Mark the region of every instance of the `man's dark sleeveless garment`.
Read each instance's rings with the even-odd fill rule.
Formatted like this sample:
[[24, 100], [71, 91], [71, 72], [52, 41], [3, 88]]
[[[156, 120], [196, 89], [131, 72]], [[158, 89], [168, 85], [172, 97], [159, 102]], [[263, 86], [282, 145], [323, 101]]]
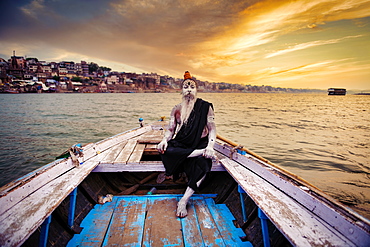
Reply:
[[208, 143], [208, 136], [201, 138], [202, 133], [207, 123], [207, 117], [210, 105], [214, 109], [212, 104], [199, 98], [198, 98], [195, 103], [192, 111], [186, 124], [184, 124], [178, 132], [174, 139], [172, 139], [168, 142], [168, 146], [164, 154], [161, 155], [162, 161], [166, 170], [166, 176], [173, 175], [174, 180], [178, 179], [180, 172], [185, 172], [188, 178], [188, 186], [195, 191], [199, 190], [196, 183], [207, 173], [211, 170], [212, 160], [202, 156], [187, 158], [195, 149], [205, 149]]

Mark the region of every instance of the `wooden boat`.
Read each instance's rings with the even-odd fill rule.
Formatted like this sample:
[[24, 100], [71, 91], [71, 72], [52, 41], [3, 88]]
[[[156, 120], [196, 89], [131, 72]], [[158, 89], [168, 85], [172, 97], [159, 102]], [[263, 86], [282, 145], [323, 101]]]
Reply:
[[188, 206], [188, 217], [180, 219], [175, 216], [176, 204], [186, 187], [186, 178], [175, 182], [167, 181], [161, 184], [156, 183], [157, 176], [164, 168], [155, 147], [162, 137], [167, 124], [163, 121], [158, 121], [82, 147], [74, 146], [71, 157], [59, 159], [41, 168], [2, 187], [0, 191], [0, 246], [110, 246], [114, 245], [139, 246], [370, 246], [370, 225], [368, 220], [337, 202], [307, 182], [232, 142], [218, 136], [215, 148], [219, 160], [213, 164], [212, 170], [203, 183], [199, 193], [193, 195]]
[[328, 91], [328, 95], [346, 95], [346, 89], [342, 88], [329, 88]]

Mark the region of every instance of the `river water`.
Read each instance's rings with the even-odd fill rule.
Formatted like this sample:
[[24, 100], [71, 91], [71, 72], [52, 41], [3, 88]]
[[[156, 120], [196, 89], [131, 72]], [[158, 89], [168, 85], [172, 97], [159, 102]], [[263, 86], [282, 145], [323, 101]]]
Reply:
[[[215, 109], [217, 133], [243, 146], [278, 165], [298, 175], [336, 199], [348, 205], [354, 210], [364, 216], [370, 219], [370, 97], [357, 95], [337, 96], [328, 96], [324, 94], [223, 94], [214, 93], [209, 94], [202, 93], [197, 96], [213, 103]], [[0, 186], [28, 173], [52, 161], [57, 156], [74, 144], [95, 142], [138, 126], [138, 118], [142, 117], [147, 122], [157, 121], [162, 115], [168, 117], [173, 106], [181, 101], [181, 97], [179, 93], [159, 94], [36, 94], [0, 95]]]

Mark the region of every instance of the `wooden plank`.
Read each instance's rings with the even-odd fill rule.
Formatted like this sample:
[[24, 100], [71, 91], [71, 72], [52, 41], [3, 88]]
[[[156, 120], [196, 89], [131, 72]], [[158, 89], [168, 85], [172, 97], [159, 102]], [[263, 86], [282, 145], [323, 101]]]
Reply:
[[115, 164], [118, 163], [126, 164], [132, 153], [137, 143], [137, 139], [135, 137], [134, 139], [130, 139], [116, 159], [113, 163]]
[[[69, 157], [68, 161], [61, 159], [46, 165], [16, 180], [1, 188], [0, 197], [0, 215], [1, 215], [29, 195], [62, 174], [74, 168], [74, 166]], [[89, 160], [97, 154], [103, 152], [108, 147], [117, 143], [122, 142], [122, 140], [136, 136], [152, 129], [149, 126], [147, 127], [128, 131], [106, 139], [96, 144], [88, 144], [83, 147], [83, 157], [78, 158], [80, 162]]]
[[[103, 242], [102, 246], [109, 246], [109, 244], [118, 243], [123, 240], [121, 239], [125, 236], [123, 236], [123, 232], [125, 228], [124, 226], [126, 222], [127, 218], [127, 212], [129, 208], [125, 205], [129, 205], [132, 198], [119, 199], [117, 196], [113, 197], [117, 200], [116, 207], [113, 214], [112, 219], [108, 228], [107, 233]], [[80, 233], [83, 234], [84, 232]]]
[[337, 232], [330, 226], [293, 199], [263, 179], [236, 162], [229, 159], [222, 159], [222, 163], [228, 171], [254, 201], [258, 207], [262, 209], [267, 216], [287, 238], [294, 246], [323, 246], [329, 244], [335, 246], [355, 246], [353, 243]]
[[11, 190], [5, 192], [0, 198], [0, 215], [2, 215], [5, 211], [9, 210], [18, 203], [25, 198], [43, 186], [57, 177], [61, 174], [66, 172], [76, 167], [72, 164], [72, 160], [70, 158], [67, 160], [59, 160], [49, 164], [28, 175], [27, 178], [28, 178], [22, 185]]
[[204, 243], [207, 246], [226, 246], [219, 231], [205, 202], [203, 199], [195, 199], [197, 200], [193, 200], [194, 204], [201, 230]]
[[109, 202], [102, 205], [96, 204], [94, 207], [84, 219], [80, 225], [83, 229], [80, 234], [75, 234], [73, 238], [69, 242], [67, 246], [70, 247], [85, 246], [100, 247], [102, 244], [114, 211], [117, 200], [115, 197], [112, 202]]
[[139, 164], [140, 161], [143, 154], [145, 148], [145, 144], [137, 144], [130, 157], [128, 161], [126, 162], [129, 164]]
[[163, 164], [161, 161], [145, 161], [135, 165], [123, 163], [105, 164], [100, 164], [91, 172], [126, 172], [124, 171], [131, 172], [161, 172], [165, 171]]
[[151, 130], [153, 131], [149, 131], [141, 136], [138, 140], [139, 143], [158, 143], [163, 139], [164, 133], [162, 130]]
[[77, 168], [74, 168], [51, 181], [46, 185], [42, 187], [24, 199], [0, 216], [0, 246], [17, 246], [23, 243], [44, 221], [55, 209], [87, 176], [98, 164], [99, 160], [105, 157], [106, 153], [100, 153], [95, 157], [85, 162]]
[[[370, 225], [365, 222], [370, 222], [361, 216], [353, 213], [322, 192], [305, 186], [297, 186], [300, 181], [292, 181], [292, 179], [286, 179], [280, 175], [279, 171], [274, 167], [250, 155], [242, 155], [234, 153], [232, 158], [242, 166], [252, 171], [256, 174], [264, 179], [266, 183], [269, 183], [304, 206], [311, 212], [334, 229], [340, 234], [345, 236], [359, 246], [363, 246], [363, 242], [370, 242]], [[229, 147], [222, 146], [216, 143], [215, 150], [223, 153], [229, 157], [230, 151]], [[351, 235], [347, 233], [351, 231]], [[360, 224], [357, 222], [363, 222]]]
[[99, 153], [103, 152], [113, 146], [124, 141], [128, 140], [132, 138], [136, 138], [136, 139], [141, 135], [151, 130], [153, 128], [152, 127], [148, 125], [148, 126], [127, 131], [116, 135], [103, 140], [96, 143], [86, 145], [83, 150], [84, 154], [85, 160]]
[[188, 207], [187, 205], [188, 216], [182, 219], [181, 220], [183, 235], [184, 242], [185, 246], [192, 246], [196, 247], [201, 246], [205, 246], [203, 239], [201, 230], [199, 226], [199, 222], [197, 216], [195, 212], [194, 201], [194, 199], [190, 199], [189, 202]]
[[121, 245], [124, 243], [125, 246], [141, 246], [143, 235], [144, 226], [146, 213], [146, 205], [147, 197], [130, 197], [126, 198], [122, 197], [118, 197], [117, 207], [114, 213], [110, 227], [109, 227], [107, 236], [102, 246], [108, 246]]
[[108, 153], [106, 157], [100, 162], [103, 163], [113, 163], [116, 159], [127, 143], [129, 141], [124, 141], [116, 145], [111, 147], [111, 148], [107, 150]]
[[148, 199], [147, 212], [147, 218], [145, 224], [144, 234], [142, 246], [184, 246], [183, 242], [180, 219], [176, 217], [177, 198], [158, 198], [154, 197]]
[[146, 147], [146, 149], [157, 149], [157, 145], [155, 144], [147, 144]]
[[[115, 164], [103, 163], [99, 164], [92, 172], [146, 172], [164, 172], [165, 170], [162, 161], [140, 161], [139, 164], [131, 165], [132, 164], [120, 163], [113, 163]], [[212, 165], [211, 171], [225, 171], [225, 170], [224, 166], [219, 163]]]
[[145, 145], [144, 154], [149, 155], [159, 155], [159, 152], [157, 148], [157, 144], [147, 144]]
[[205, 201], [211, 214], [224, 241], [227, 246], [235, 246], [235, 247], [239, 246], [252, 247], [252, 244], [249, 242], [242, 242], [240, 237], [245, 237], [245, 234], [241, 228], [236, 228], [232, 221], [236, 219], [235, 218], [225, 204], [218, 204], [216, 205], [213, 199], [209, 198], [210, 199], [205, 199]]

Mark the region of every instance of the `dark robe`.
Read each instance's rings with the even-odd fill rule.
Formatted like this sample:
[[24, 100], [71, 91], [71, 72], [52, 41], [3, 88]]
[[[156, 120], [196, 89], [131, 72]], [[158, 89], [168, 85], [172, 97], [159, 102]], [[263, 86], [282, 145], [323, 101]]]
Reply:
[[188, 186], [195, 191], [199, 190], [196, 183], [211, 170], [212, 160], [202, 156], [187, 158], [195, 149], [202, 149], [207, 147], [208, 141], [208, 136], [200, 138], [207, 123], [207, 118], [210, 105], [214, 109], [212, 104], [199, 98], [198, 98], [195, 103], [192, 111], [188, 119], [187, 123], [182, 125], [176, 136], [168, 142], [168, 146], [164, 154], [161, 155], [162, 161], [165, 167], [167, 177], [168, 176], [173, 175], [173, 179], [176, 180], [180, 172], [185, 172], [188, 178]]

